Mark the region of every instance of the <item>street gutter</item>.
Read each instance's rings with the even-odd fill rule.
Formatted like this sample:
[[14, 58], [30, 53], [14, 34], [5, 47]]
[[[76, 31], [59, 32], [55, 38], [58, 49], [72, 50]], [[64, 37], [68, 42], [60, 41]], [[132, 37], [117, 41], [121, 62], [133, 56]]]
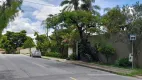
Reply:
[[[142, 79], [142, 77], [141, 76], [137, 76], [131, 75], [130, 74], [136, 70], [129, 69], [125, 69], [121, 68], [113, 67], [112, 68], [109, 66], [102, 65], [89, 63], [80, 61], [71, 61], [64, 59], [50, 57], [42, 56], [43, 59], [54, 60], [54, 61], [63, 62], [70, 64], [72, 64], [76, 65], [90, 68], [99, 70], [111, 73], [120, 75], [127, 76], [135, 77], [141, 79]], [[28, 54], [27, 56], [29, 56]], [[107, 67], [109, 68], [106, 68]]]

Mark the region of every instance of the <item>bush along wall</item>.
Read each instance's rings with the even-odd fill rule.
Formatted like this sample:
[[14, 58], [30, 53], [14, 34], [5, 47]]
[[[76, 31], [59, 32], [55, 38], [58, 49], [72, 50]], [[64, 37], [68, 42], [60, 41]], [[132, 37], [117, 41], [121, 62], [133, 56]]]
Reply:
[[100, 47], [98, 49], [99, 53], [103, 54], [106, 58], [107, 62], [108, 65], [109, 61], [109, 58], [113, 56], [116, 52], [116, 51], [111, 45], [107, 44], [105, 45], [98, 46]]
[[115, 66], [120, 67], [131, 67], [132, 65], [132, 64], [129, 60], [129, 58], [120, 58], [122, 59], [118, 59], [115, 64]]

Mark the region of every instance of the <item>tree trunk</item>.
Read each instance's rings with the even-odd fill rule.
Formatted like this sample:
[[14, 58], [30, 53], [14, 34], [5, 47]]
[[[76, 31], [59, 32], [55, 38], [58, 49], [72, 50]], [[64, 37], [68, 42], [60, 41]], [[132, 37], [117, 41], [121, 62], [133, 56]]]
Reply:
[[73, 3], [74, 7], [74, 10], [77, 11], [78, 9], [79, 2], [78, 4], [79, 0], [75, 0]]
[[88, 41], [88, 39], [85, 35], [85, 34], [82, 29], [82, 27], [78, 27], [79, 35], [80, 35], [80, 39], [81, 41], [80, 42], [82, 46], [82, 48], [83, 54], [82, 52], [78, 54], [81, 56], [82, 53], [82, 55], [87, 54], [91, 56], [92, 59], [93, 57], [93, 60], [98, 61], [99, 60], [96, 54], [96, 51], [94, 49], [96, 48], [91, 47], [91, 45]]

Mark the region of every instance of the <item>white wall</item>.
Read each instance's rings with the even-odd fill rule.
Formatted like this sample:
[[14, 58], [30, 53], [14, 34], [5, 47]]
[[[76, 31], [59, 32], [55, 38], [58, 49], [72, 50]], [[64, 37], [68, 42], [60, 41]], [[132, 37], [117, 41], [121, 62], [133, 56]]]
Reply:
[[[30, 48], [26, 48], [28, 49], [22, 49], [20, 50], [20, 54], [29, 54], [30, 52]], [[36, 50], [36, 48], [31, 48], [31, 50], [32, 52]]]
[[68, 51], [68, 58], [72, 53], [73, 55], [73, 48], [70, 48], [69, 46]]

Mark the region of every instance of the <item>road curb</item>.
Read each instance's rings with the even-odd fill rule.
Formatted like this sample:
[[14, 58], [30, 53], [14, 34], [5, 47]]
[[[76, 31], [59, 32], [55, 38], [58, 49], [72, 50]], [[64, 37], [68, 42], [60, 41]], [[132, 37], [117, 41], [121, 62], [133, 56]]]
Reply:
[[63, 59], [51, 57], [42, 56], [43, 59], [54, 60], [60, 62], [66, 62], [66, 59]]
[[71, 62], [71, 64], [72, 64], [85, 67], [95, 69], [107, 72], [116, 74], [120, 74], [118, 73], [113, 71], [107, 70], [104, 69], [91, 66], [80, 64]]
[[[77, 63], [72, 61], [67, 60], [65, 61], [60, 59], [54, 58], [55, 61], [63, 62], [72, 64], [76, 65], [90, 68], [99, 70], [111, 73], [116, 74], [122, 75], [123, 74], [124, 76], [124, 73], [122, 73], [110, 70], [106, 69], [93, 66], [90, 66], [86, 64]], [[41, 58], [45, 59], [54, 60], [52, 58], [48, 57], [43, 57]]]
[[[99, 67], [99, 65], [96, 65], [96, 66], [92, 64], [80, 61], [72, 61], [64, 59], [56, 58], [52, 57], [54, 58], [50, 57], [42, 56], [42, 59], [52, 60], [60, 62], [64, 62], [70, 64], [76, 65], [89, 68], [98, 70], [107, 72], [119, 75], [125, 76], [134, 77], [138, 79], [142, 79], [142, 77], [140, 76], [131, 76], [127, 75], [129, 74], [129, 72], [127, 73], [122, 73], [125, 71], [121, 72], [121, 68], [119, 72], [118, 70], [120, 69], [116, 69], [116, 72], [115, 70], [111, 70], [111, 68], [106, 69], [102, 67]], [[28, 55], [27, 54], [27, 56], [28, 56]], [[113, 69], [113, 68], [112, 67], [112, 69]], [[123, 69], [122, 68], [122, 70], [123, 70]], [[125, 69], [124, 68], [124, 70], [125, 70]], [[127, 70], [126, 69], [126, 71], [127, 71]], [[131, 73], [132, 72], [130, 72], [130, 73]]]
[[118, 72], [105, 69], [104, 69], [97, 67], [86, 65], [78, 63], [76, 63], [68, 61], [68, 63], [69, 63], [80, 66], [89, 68], [98, 70], [108, 72], [114, 74], [125, 76], [133, 77], [138, 79], [142, 79], [142, 76], [130, 76], [127, 74], [122, 73]]

